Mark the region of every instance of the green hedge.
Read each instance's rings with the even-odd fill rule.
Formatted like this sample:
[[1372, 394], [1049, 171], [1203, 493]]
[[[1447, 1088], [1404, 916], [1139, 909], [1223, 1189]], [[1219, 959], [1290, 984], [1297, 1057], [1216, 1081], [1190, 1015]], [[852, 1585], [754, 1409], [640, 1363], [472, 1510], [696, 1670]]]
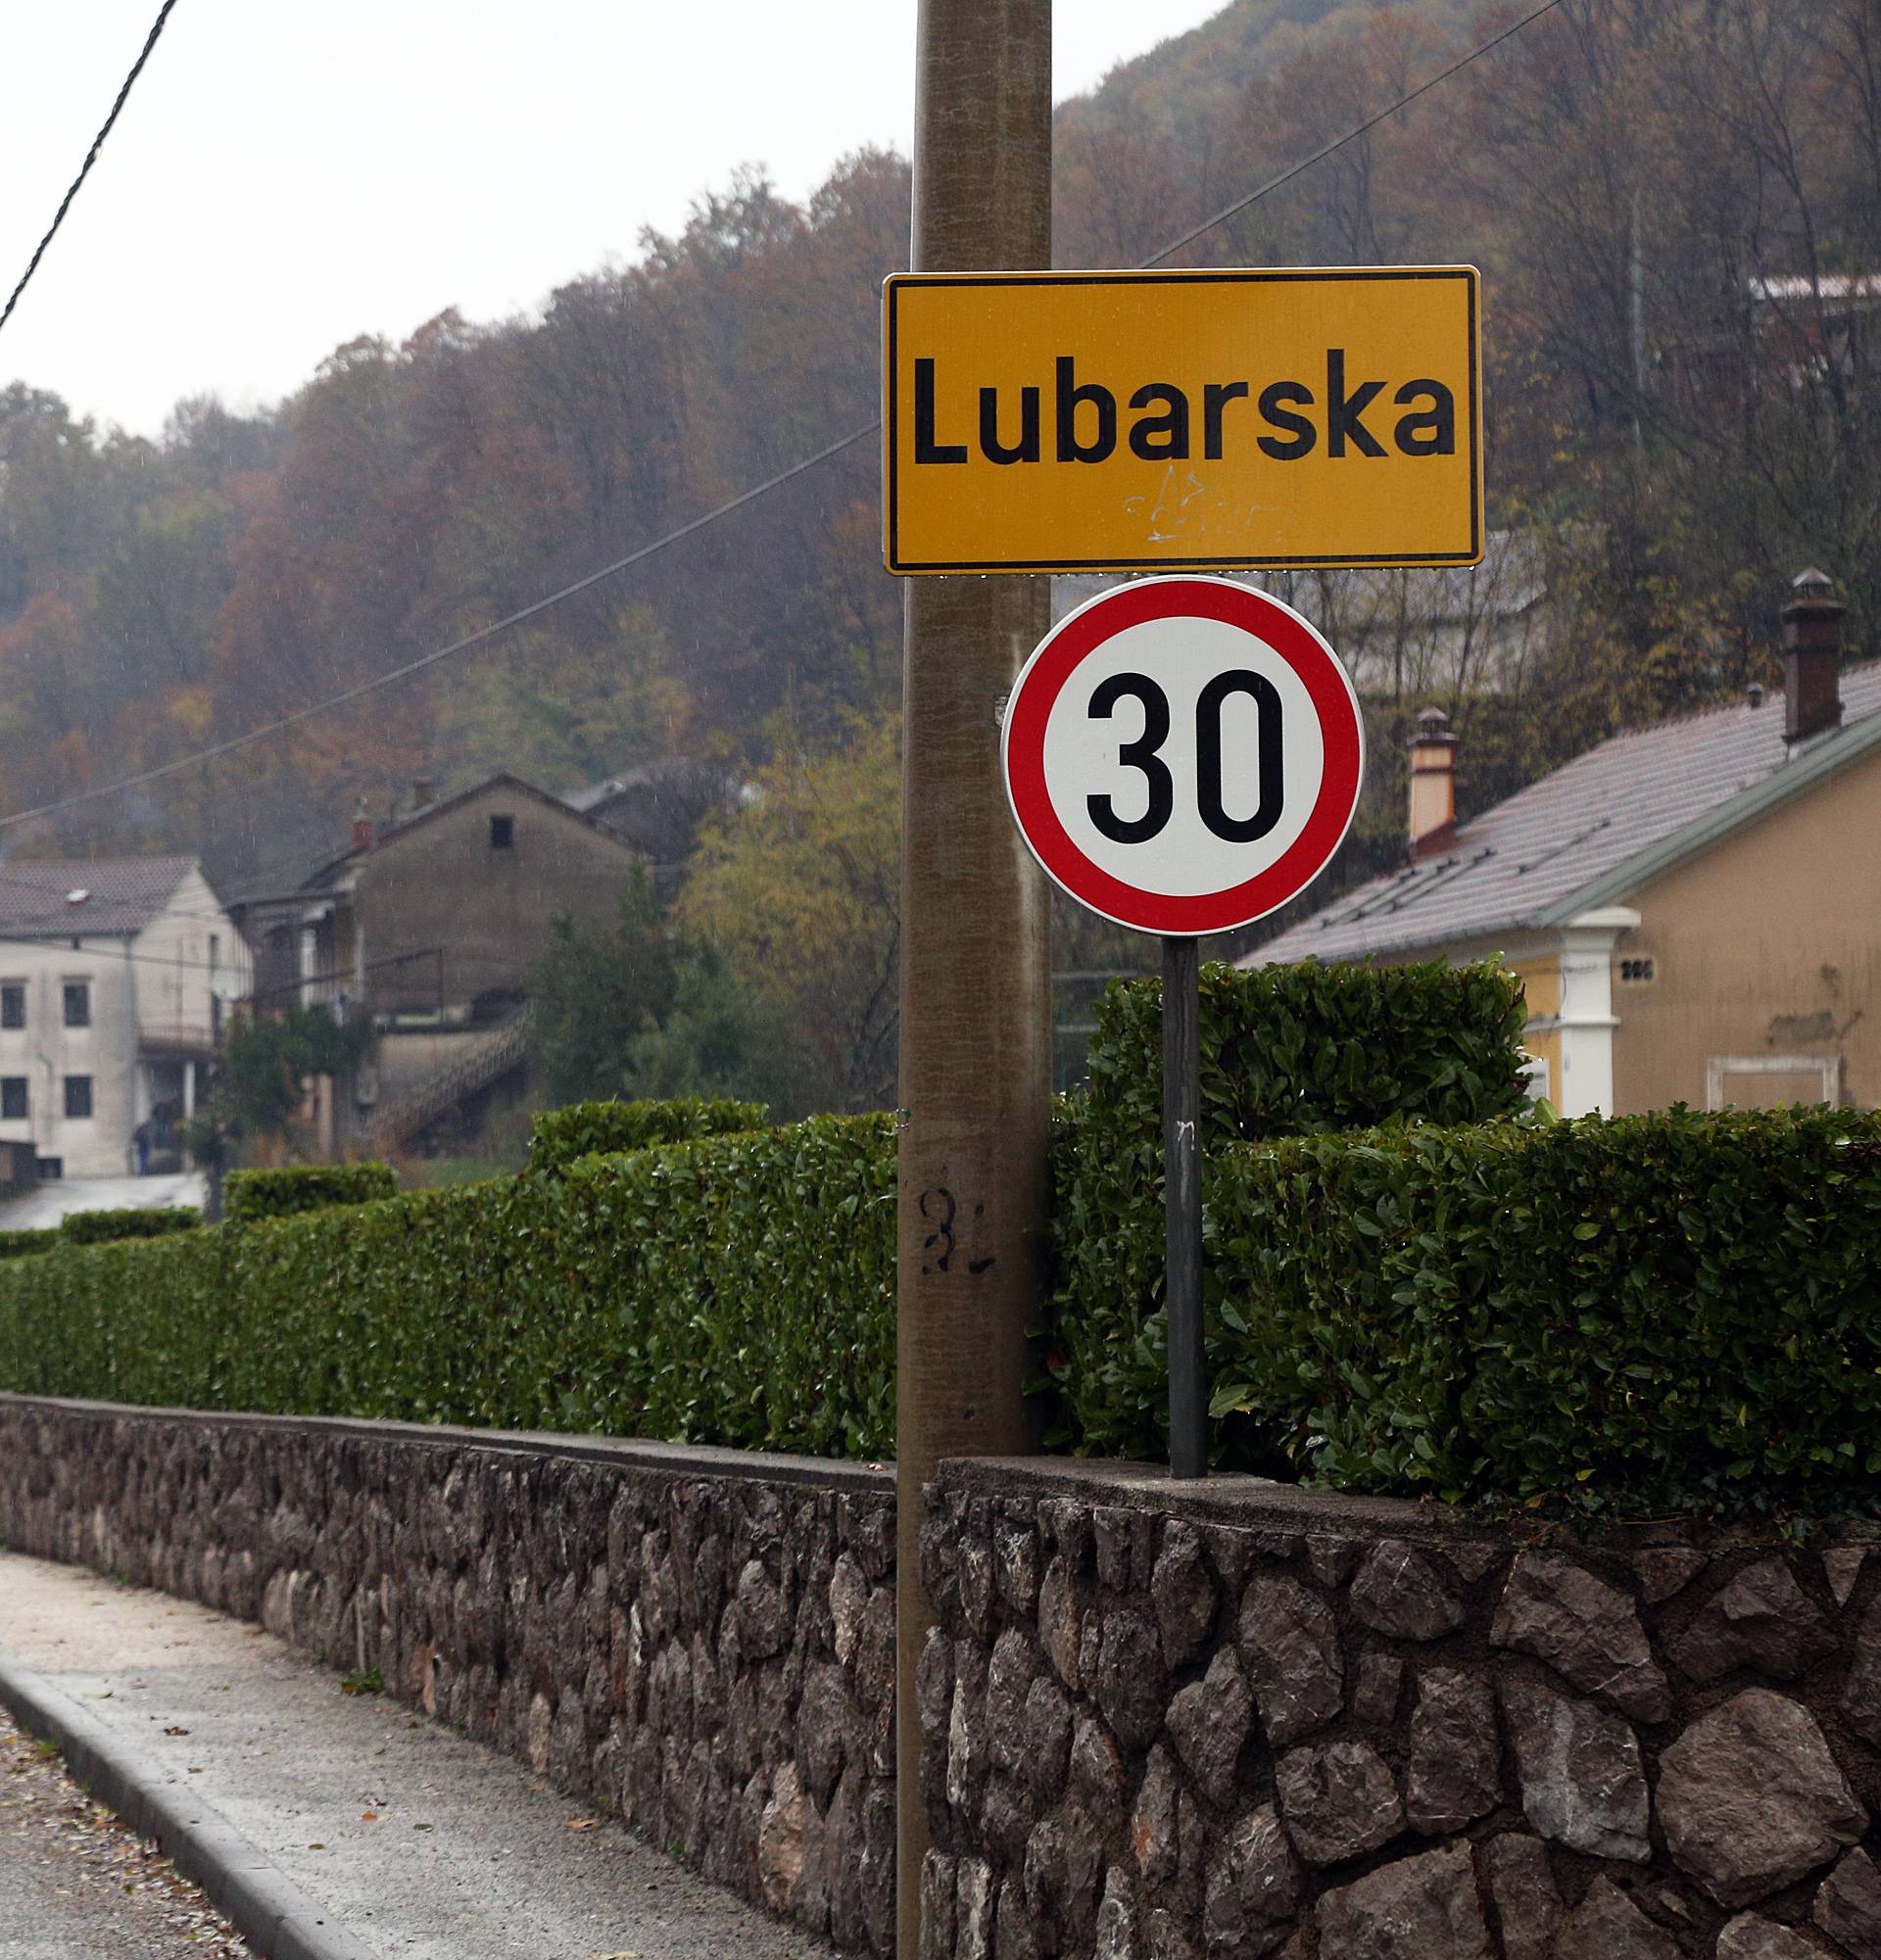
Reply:
[[0, 1230], [0, 1260], [34, 1255], [50, 1250], [61, 1243], [62, 1235], [57, 1227], [33, 1229], [24, 1228]]
[[584, 1102], [542, 1113], [533, 1119], [527, 1171], [557, 1176], [583, 1156], [625, 1152], [699, 1137], [742, 1133], [763, 1128], [769, 1113], [765, 1104], [728, 1099], [691, 1099]]
[[224, 1218], [232, 1222], [285, 1217], [334, 1206], [358, 1204], [394, 1196], [398, 1188], [396, 1171], [382, 1163], [292, 1167], [230, 1171], [224, 1181]]
[[1571, 1496], [1596, 1507], [1714, 1506], [1757, 1496], [1833, 1501], [1881, 1473], [1881, 1117], [1820, 1110], [1700, 1115], [1683, 1110], [1622, 1120], [1311, 1137], [1227, 1151], [1209, 1166], [1208, 1338], [1217, 1410], [1279, 1442], [1298, 1469], [1351, 1489], [1541, 1500]]
[[892, 1118], [822, 1118], [790, 1128], [699, 1139], [626, 1155], [589, 1156], [558, 1177], [514, 1177], [260, 1222], [208, 1227], [158, 1245], [71, 1248], [9, 1267], [0, 1286], [0, 1381], [20, 1391], [201, 1408], [359, 1415], [680, 1439], [826, 1455], [882, 1456], [892, 1450], [894, 1134]]
[[189, 1207], [167, 1207], [143, 1209], [86, 1210], [66, 1214], [58, 1227], [58, 1237], [70, 1246], [86, 1246], [115, 1241], [153, 1239], [202, 1226], [202, 1214]]
[[[1375, 969], [1313, 964], [1245, 972], [1213, 963], [1202, 968], [1200, 1029], [1205, 1205], [1214, 1192], [1218, 1153], [1249, 1139], [1366, 1126], [1412, 1117], [1446, 1124], [1475, 1123], [1511, 1115], [1523, 1105], [1520, 1042], [1526, 1015], [1518, 977], [1494, 963]], [[1163, 1262], [1160, 980], [1114, 982], [1099, 1007], [1086, 1088], [1061, 1100], [1055, 1128], [1054, 1286], [1046, 1336], [1051, 1375], [1034, 1385], [1048, 1398], [1049, 1440], [1096, 1454], [1157, 1458], [1167, 1451]]]

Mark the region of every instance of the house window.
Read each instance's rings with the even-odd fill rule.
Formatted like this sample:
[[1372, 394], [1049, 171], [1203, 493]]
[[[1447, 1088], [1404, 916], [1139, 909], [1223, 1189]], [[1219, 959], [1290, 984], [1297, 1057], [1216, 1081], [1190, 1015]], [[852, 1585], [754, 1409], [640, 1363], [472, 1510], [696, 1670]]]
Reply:
[[93, 1114], [93, 1078], [88, 1075], [65, 1076], [64, 1081], [65, 1116], [69, 1119], [90, 1119]]
[[58, 1180], [63, 1178], [63, 1157], [38, 1157], [36, 1161], [36, 1175], [43, 1180]]
[[513, 848], [514, 837], [514, 817], [508, 814], [498, 814], [490, 817], [490, 847], [494, 850], [507, 850]]
[[1712, 1111], [1728, 1108], [1764, 1109], [1795, 1105], [1839, 1104], [1841, 1093], [1839, 1055], [1800, 1054], [1763, 1054], [1710, 1057], [1707, 1068], [1706, 1108]]
[[26, 989], [24, 982], [0, 982], [0, 1028], [21, 1029], [26, 1026]]
[[28, 1078], [24, 1076], [0, 1077], [0, 1121], [16, 1122], [27, 1120], [29, 1115], [28, 1096]]
[[90, 991], [88, 981], [68, 981], [63, 984], [63, 1014], [65, 1027], [73, 1028], [86, 1028], [91, 1025]]

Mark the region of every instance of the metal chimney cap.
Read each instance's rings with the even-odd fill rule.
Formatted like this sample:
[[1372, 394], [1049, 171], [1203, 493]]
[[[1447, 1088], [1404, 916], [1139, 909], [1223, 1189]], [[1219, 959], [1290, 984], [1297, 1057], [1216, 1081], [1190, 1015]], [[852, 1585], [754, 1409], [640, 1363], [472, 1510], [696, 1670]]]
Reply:
[[1814, 598], [1825, 596], [1833, 591], [1833, 580], [1824, 572], [1811, 566], [1799, 573], [1792, 581], [1793, 590], [1806, 597]]
[[1433, 729], [1437, 727], [1447, 726], [1449, 718], [1445, 712], [1433, 705], [1424, 708], [1418, 714], [1417, 719], [1421, 728], [1428, 727]]

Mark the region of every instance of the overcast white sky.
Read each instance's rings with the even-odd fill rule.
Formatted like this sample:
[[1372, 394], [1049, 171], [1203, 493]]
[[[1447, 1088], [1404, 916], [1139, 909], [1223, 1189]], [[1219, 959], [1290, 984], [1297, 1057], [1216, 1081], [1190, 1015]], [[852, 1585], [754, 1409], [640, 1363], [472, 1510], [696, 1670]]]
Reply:
[[[181, 0], [118, 126], [0, 343], [0, 387], [17, 377], [63, 394], [80, 412], [152, 434], [179, 397], [210, 391], [244, 408], [290, 393], [337, 344], [368, 330], [398, 338], [450, 305], [483, 319], [536, 308], [556, 284], [633, 252], [642, 227], [677, 228], [694, 197], [744, 162], [763, 163], [791, 196], [812, 189], [840, 155], [866, 143], [911, 147], [914, 0]], [[0, 126], [0, 303], [18, 278], [147, 33], [158, 0], [0, 0], [0, 61], [8, 105]], [[1088, 90], [1111, 67], [1219, 12], [1227, 0], [1056, 0], [1054, 59], [1058, 98]]]

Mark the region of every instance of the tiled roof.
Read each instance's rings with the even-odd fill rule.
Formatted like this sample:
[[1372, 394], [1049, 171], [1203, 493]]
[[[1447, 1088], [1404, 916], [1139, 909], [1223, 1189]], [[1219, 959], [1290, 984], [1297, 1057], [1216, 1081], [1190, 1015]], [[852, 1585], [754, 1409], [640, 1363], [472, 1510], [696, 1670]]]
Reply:
[[135, 934], [157, 917], [197, 860], [184, 854], [152, 857], [85, 860], [7, 860], [0, 863], [0, 935], [64, 937], [69, 935], [107, 936]]
[[1459, 829], [1454, 847], [1438, 858], [1376, 878], [1290, 927], [1248, 958], [1251, 966], [1315, 957], [1344, 959], [1443, 946], [1488, 934], [1559, 924], [1578, 910], [1616, 899], [1630, 875], [1642, 883], [1684, 841], [1695, 845], [1730, 822], [1740, 798], [1744, 818], [1881, 739], [1881, 663], [1873, 660], [1842, 671], [1843, 728], [1786, 755], [1781, 693], [1615, 737]]

